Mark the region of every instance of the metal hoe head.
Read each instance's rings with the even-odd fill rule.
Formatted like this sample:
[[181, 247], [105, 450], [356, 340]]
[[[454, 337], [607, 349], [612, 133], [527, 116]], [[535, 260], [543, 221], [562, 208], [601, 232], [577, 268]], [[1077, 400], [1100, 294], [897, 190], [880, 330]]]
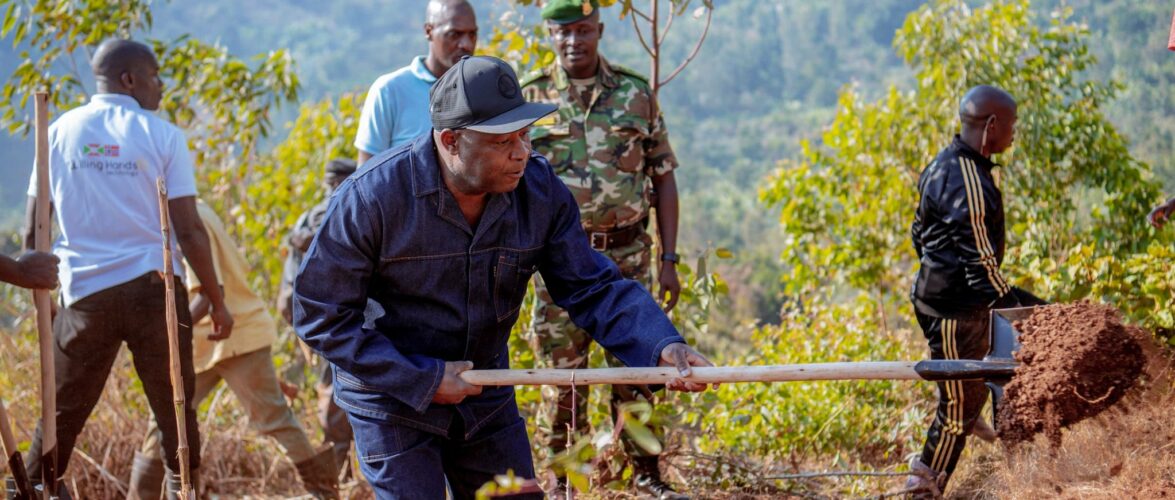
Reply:
[[[1012, 323], [1016, 321], [1027, 319], [1036, 307], [1019, 307], [1021, 308], [999, 309], [991, 311], [990, 332], [990, 347], [988, 355], [984, 358], [984, 362], [1016, 363], [1013, 354], [1020, 349], [1019, 334]], [[991, 392], [992, 398], [993, 413], [998, 412], [1004, 393], [1004, 386], [1011, 378], [1011, 373], [986, 378], [986, 384]]]
[[990, 345], [988, 353], [983, 360], [926, 360], [918, 362], [913, 368], [925, 380], [933, 381], [952, 380], [983, 380], [991, 392], [993, 408], [997, 412], [1004, 396], [1004, 387], [1011, 379], [1019, 364], [1012, 355], [1020, 349], [1019, 333], [1012, 324], [1016, 321], [1027, 319], [1032, 313], [1035, 307], [1021, 307], [1019, 308], [999, 309], [991, 311], [991, 319], [989, 327]]

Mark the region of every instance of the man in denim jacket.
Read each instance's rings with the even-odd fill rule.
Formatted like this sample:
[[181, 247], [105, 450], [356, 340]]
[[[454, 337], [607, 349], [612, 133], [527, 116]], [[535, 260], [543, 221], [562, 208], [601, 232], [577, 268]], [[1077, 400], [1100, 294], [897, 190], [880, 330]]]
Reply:
[[[513, 69], [494, 57], [463, 58], [436, 83], [430, 95], [433, 130], [409, 144], [378, 155], [339, 187], [296, 281], [294, 321], [298, 335], [335, 366], [335, 400], [349, 414], [362, 470], [380, 498], [443, 498], [446, 478], [456, 498], [473, 498], [478, 487], [509, 470], [521, 478], [534, 478], [530, 446], [511, 388], [467, 385], [458, 375], [465, 370], [508, 368], [507, 341], [531, 277], [537, 270], [544, 278], [554, 300], [600, 344], [630, 366], [677, 365], [684, 379], [692, 366], [710, 366], [706, 359], [686, 345], [649, 293], [635, 281], [623, 279], [615, 265], [592, 249], [582, 228], [576, 201], [542, 156], [530, 152], [527, 126], [555, 110], [554, 106], [524, 102]], [[365, 306], [369, 296], [387, 311], [371, 329], [363, 328]], [[669, 383], [670, 389], [700, 391], [706, 386], [679, 379]]]

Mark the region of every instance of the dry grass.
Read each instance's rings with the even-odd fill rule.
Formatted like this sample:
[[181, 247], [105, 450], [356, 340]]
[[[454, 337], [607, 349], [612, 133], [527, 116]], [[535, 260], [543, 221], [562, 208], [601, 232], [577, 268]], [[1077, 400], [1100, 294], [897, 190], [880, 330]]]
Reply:
[[[1076, 498], [1110, 499], [1175, 497], [1175, 450], [1173, 365], [1161, 349], [1151, 345], [1148, 384], [1113, 411], [1067, 430], [1061, 448], [1053, 449], [1043, 440], [1009, 451], [984, 443], [971, 442], [948, 492], [948, 498], [987, 499]], [[702, 498], [739, 499], [778, 498], [873, 498], [901, 491], [903, 477], [835, 477], [776, 480], [773, 476], [801, 471], [905, 472], [905, 464], [861, 460], [863, 450], [844, 450], [836, 457], [798, 457], [795, 464], [764, 464], [751, 457], [696, 457], [696, 447], [683, 445], [669, 461], [666, 478]], [[250, 432], [244, 414], [230, 393], [223, 391], [202, 404], [199, 413], [203, 452], [202, 480], [208, 495], [221, 498], [295, 498], [303, 494], [293, 467], [273, 441]], [[103, 396], [87, 424], [66, 474], [66, 482], [77, 498], [123, 498], [133, 453], [139, 446], [150, 414], [126, 352], [118, 358]], [[29, 324], [11, 301], [0, 306], [0, 391], [15, 421], [14, 432], [26, 450], [39, 414], [38, 367], [35, 334], [11, 326]], [[315, 444], [322, 440], [313, 411], [313, 392], [306, 389], [293, 406]], [[352, 482], [344, 487], [345, 498], [374, 498], [364, 484]], [[637, 498], [630, 492], [594, 491], [582, 498]]]
[[[206, 496], [225, 498], [295, 498], [304, 494], [293, 466], [274, 441], [249, 430], [247, 418], [231, 393], [222, 384], [198, 410], [203, 452], [200, 477]], [[116, 361], [101, 398], [79, 439], [64, 479], [75, 498], [112, 499], [125, 497], [133, 455], [140, 445], [147, 427], [150, 412], [140, 384], [135, 376], [129, 353], [124, 348]], [[0, 397], [4, 398], [14, 422], [14, 432], [22, 450], [27, 450], [39, 417], [39, 361], [35, 334], [26, 330], [17, 330], [9, 325], [29, 325], [20, 316], [4, 318], [0, 328]], [[321, 442], [321, 433], [314, 414], [313, 391], [306, 389], [294, 404], [295, 411], [314, 444]], [[364, 483], [352, 482], [344, 485], [344, 498], [365, 499], [374, 498]], [[0, 463], [0, 474], [6, 474], [6, 464]], [[13, 312], [6, 308], [0, 315]]]

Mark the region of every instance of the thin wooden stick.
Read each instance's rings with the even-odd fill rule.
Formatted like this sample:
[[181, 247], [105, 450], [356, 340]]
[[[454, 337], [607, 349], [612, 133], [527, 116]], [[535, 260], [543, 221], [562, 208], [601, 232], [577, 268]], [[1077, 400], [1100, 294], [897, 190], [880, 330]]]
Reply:
[[176, 426], [178, 438], [177, 457], [180, 467], [181, 488], [180, 497], [184, 499], [194, 499], [189, 461], [189, 448], [186, 429], [186, 404], [180, 358], [178, 324], [174, 285], [174, 271], [172, 261], [170, 225], [166, 188], [163, 180], [160, 176], [157, 180], [157, 185], [164, 259], [164, 279], [166, 294], [166, 316], [170, 363], [170, 373], [176, 417]]
[[32, 500], [33, 496], [33, 489], [15, 439], [10, 426], [10, 419], [2, 400], [0, 400], [0, 441], [3, 445], [3, 451], [17, 490], [15, 500]]
[[917, 362], [901, 361], [884, 362], [844, 362], [764, 366], [694, 367], [691, 376], [683, 379], [675, 367], [635, 368], [608, 368], [576, 370], [573, 378], [568, 375], [569, 369], [470, 370], [461, 373], [461, 378], [470, 384], [495, 386], [504, 385], [578, 385], [619, 384], [626, 385], [665, 384], [677, 378], [696, 383], [768, 382], [812, 380], [923, 380], [914, 368]]
[[[57, 498], [57, 449], [56, 388], [50, 290], [37, 288], [33, 293], [37, 317], [41, 370], [42, 472], [42, 481], [45, 498]], [[35, 209], [35, 227], [34, 250], [49, 253], [51, 247], [49, 175], [48, 116], [48, 93], [39, 91], [35, 96], [35, 126], [36, 132], [35, 145], [36, 149], [35, 164], [37, 175], [37, 195]]]

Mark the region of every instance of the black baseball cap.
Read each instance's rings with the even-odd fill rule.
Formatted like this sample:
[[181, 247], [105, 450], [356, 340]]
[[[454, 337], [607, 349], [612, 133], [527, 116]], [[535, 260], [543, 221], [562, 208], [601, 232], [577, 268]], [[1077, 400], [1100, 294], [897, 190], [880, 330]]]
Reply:
[[431, 121], [434, 129], [467, 129], [490, 134], [504, 134], [519, 130], [556, 110], [557, 105], [525, 102], [514, 70], [506, 63], [498, 58], [487, 56], [465, 56], [440, 77], [430, 90], [430, 109]]

